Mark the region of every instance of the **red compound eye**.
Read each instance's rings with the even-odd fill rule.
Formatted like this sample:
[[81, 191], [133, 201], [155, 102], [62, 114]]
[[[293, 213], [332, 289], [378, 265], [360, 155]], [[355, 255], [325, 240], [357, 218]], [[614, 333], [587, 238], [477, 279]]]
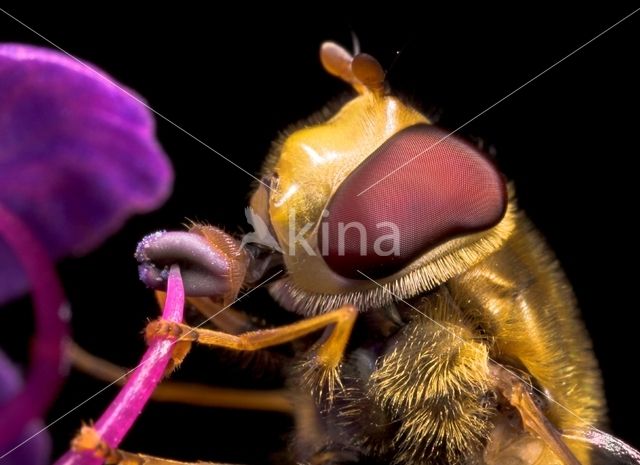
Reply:
[[[389, 139], [366, 159], [342, 184], [333, 196], [327, 208], [329, 215], [324, 219], [319, 232], [319, 247], [326, 262], [333, 271], [347, 278], [364, 279], [358, 270], [373, 278], [381, 278], [395, 273], [432, 248], [454, 237], [487, 229], [497, 224], [504, 215], [507, 203], [506, 189], [502, 176], [477, 148], [453, 135], [446, 138], [447, 132], [431, 125], [417, 125], [405, 129]], [[385, 178], [391, 172], [406, 163], [407, 165]]]

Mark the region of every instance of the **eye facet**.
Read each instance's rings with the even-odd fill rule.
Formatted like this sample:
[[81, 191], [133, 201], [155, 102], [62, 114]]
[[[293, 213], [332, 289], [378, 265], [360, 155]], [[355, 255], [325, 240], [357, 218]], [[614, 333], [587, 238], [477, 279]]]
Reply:
[[[421, 124], [407, 128], [393, 136], [368, 157], [341, 185], [332, 198], [327, 209], [329, 214], [321, 225], [318, 237], [318, 245], [327, 264], [335, 272], [347, 278], [364, 279], [358, 270], [374, 278], [381, 278], [397, 272], [434, 247], [457, 236], [488, 229], [497, 224], [505, 214], [507, 202], [506, 187], [502, 176], [493, 165], [478, 149], [467, 142], [434, 126]], [[385, 178], [391, 172], [401, 166], [396, 172]]]

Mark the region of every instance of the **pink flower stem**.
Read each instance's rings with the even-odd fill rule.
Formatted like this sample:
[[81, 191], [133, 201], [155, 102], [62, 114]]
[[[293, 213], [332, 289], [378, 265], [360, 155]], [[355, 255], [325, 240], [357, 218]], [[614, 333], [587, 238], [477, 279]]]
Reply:
[[[117, 448], [124, 437], [142, 411], [157, 385], [162, 379], [170, 357], [174, 341], [167, 339], [155, 339], [150, 344], [139, 365], [133, 370], [126, 384], [115, 399], [96, 423], [94, 428], [103, 440], [112, 448]], [[180, 271], [178, 265], [173, 265], [170, 270], [167, 295], [162, 315], [164, 319], [176, 322], [182, 322], [184, 303], [184, 291]], [[54, 464], [57, 465], [100, 465], [103, 461], [96, 457], [89, 451], [78, 452], [69, 451]]]
[[[69, 331], [68, 324], [70, 313], [65, 297], [53, 264], [44, 248], [19, 218], [0, 204], [0, 239], [9, 246], [22, 266], [30, 284], [35, 315], [35, 336], [32, 343], [30, 364], [22, 390], [14, 397], [0, 407], [0, 456], [4, 454], [7, 450], [24, 431], [26, 426], [33, 420], [43, 417], [48, 407], [59, 391], [68, 370], [64, 355], [64, 346], [68, 339]], [[4, 331], [11, 331], [9, 327]]]

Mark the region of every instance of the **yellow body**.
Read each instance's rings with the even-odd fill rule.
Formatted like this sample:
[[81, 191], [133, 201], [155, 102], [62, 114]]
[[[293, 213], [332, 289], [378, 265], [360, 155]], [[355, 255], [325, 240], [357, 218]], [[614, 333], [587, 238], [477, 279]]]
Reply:
[[[490, 354], [493, 359], [514, 366], [520, 365], [548, 395], [546, 415], [560, 431], [578, 430], [601, 425], [605, 412], [604, 396], [599, 372], [588, 335], [579, 317], [571, 287], [545, 243], [523, 215], [519, 215], [515, 231], [503, 247], [477, 266], [447, 283], [454, 297], [464, 311], [476, 314], [491, 337]], [[585, 451], [576, 446], [574, 451], [583, 464], [589, 463]]]
[[[361, 311], [375, 310], [403, 299], [410, 299], [428, 318], [415, 320], [405, 336], [414, 344], [423, 344], [420, 356], [405, 361], [401, 345], [381, 359], [379, 370], [372, 375], [372, 394], [393, 420], [403, 424], [395, 439], [398, 463], [421, 462], [414, 456], [420, 449], [407, 443], [442, 441], [448, 463], [467, 457], [465, 449], [485, 447], [485, 461], [497, 464], [518, 458], [522, 463], [561, 464], [560, 460], [536, 438], [513, 431], [502, 415], [485, 411], [478, 403], [491, 387], [490, 364], [495, 362], [518, 370], [548, 397], [543, 413], [559, 431], [598, 425], [603, 421], [604, 401], [599, 374], [587, 334], [580, 322], [571, 289], [544, 243], [517, 207], [511, 189], [508, 210], [501, 222], [489, 230], [458, 237], [427, 251], [402, 271], [378, 281], [346, 279], [332, 272], [319, 254], [310, 254], [298, 247], [289, 250], [289, 231], [309, 222], [315, 224], [305, 239], [317, 248], [317, 232], [323, 210], [342, 181], [381, 144], [404, 128], [419, 123], [429, 123], [428, 118], [401, 100], [380, 91], [368, 91], [345, 76], [360, 93], [327, 120], [305, 126], [289, 135], [268, 161], [264, 175], [277, 177], [277, 188], [269, 195], [266, 215], [283, 250], [287, 276], [271, 286], [271, 292], [286, 308], [308, 316], [324, 313], [345, 304], [354, 304]], [[421, 364], [425, 370], [438, 375], [431, 378], [398, 377], [398, 373]], [[589, 464], [588, 452], [578, 446], [570, 446], [583, 464]], [[430, 327], [434, 320], [447, 327], [453, 338]], [[461, 414], [441, 416], [442, 405]], [[417, 343], [414, 339], [426, 332], [430, 335]], [[291, 225], [291, 211], [295, 211], [295, 225]]]
[[[254, 236], [274, 235], [251, 249], [213, 226], [193, 225], [190, 235], [161, 232], [146, 237], [137, 258], [150, 277], [171, 258], [181, 264], [191, 297], [188, 301], [211, 319], [224, 311], [243, 285], [253, 286], [269, 266], [282, 260], [286, 268], [268, 278], [271, 294], [288, 310], [303, 315], [299, 320], [280, 326], [260, 327], [247, 315], [231, 311], [212, 322], [218, 329], [199, 328], [160, 319], [147, 325], [146, 339], [167, 338], [181, 342], [173, 353], [172, 366], [178, 365], [193, 343], [240, 351], [254, 351], [296, 342], [286, 363], [287, 390], [267, 399], [262, 391], [214, 398], [217, 404], [290, 411], [297, 422], [290, 449], [292, 463], [319, 465], [362, 463], [398, 465], [590, 465], [592, 449], [584, 433], [604, 421], [604, 400], [599, 372], [569, 285], [545, 243], [516, 206], [513, 188], [509, 187], [508, 206], [499, 174], [492, 170], [499, 194], [488, 193], [460, 172], [453, 172], [445, 150], [437, 172], [428, 170], [439, 182], [423, 184], [431, 193], [452, 190], [444, 208], [428, 196], [406, 200], [402, 194], [384, 201], [439, 208], [455, 222], [469, 219], [453, 207], [454, 203], [473, 204], [456, 189], [460, 186], [475, 190], [482, 205], [501, 206], [492, 220], [466, 229], [456, 222], [449, 238], [420, 236], [417, 259], [413, 250], [392, 274], [376, 280], [346, 278], [331, 270], [318, 247], [318, 231], [328, 203], [350, 201], [344, 191], [333, 197], [344, 181], [384, 144], [408, 126], [431, 124], [426, 116], [385, 90], [383, 69], [375, 59], [362, 53], [354, 57], [336, 44], [325, 43], [320, 55], [326, 70], [351, 84], [358, 94], [333, 114], [299, 127], [274, 149], [264, 168], [263, 180], [251, 199], [252, 213], [261, 219]], [[182, 463], [112, 449], [92, 427], [84, 427], [72, 445], [77, 450], [89, 451], [115, 465], [132, 463], [168, 465]], [[638, 453], [610, 438], [591, 441], [591, 445], [624, 458]], [[369, 203], [357, 204], [356, 219], [365, 209], [375, 217], [389, 215], [389, 208], [378, 211], [374, 196]], [[403, 170], [413, 169], [410, 164], [391, 174], [402, 187]], [[192, 397], [193, 390], [175, 387], [169, 393]], [[309, 339], [323, 329], [323, 336], [314, 343]], [[211, 279], [225, 292], [210, 290]], [[571, 433], [574, 443], [562, 437], [562, 433]], [[356, 269], [351, 257], [343, 264]], [[202, 250], [203, 239], [211, 250]]]

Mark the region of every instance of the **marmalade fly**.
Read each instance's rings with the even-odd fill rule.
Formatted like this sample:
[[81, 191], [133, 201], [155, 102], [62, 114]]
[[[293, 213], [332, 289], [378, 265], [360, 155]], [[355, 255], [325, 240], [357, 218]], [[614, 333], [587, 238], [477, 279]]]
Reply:
[[[254, 231], [241, 239], [212, 226], [193, 223], [187, 231], [154, 233], [141, 241], [136, 254], [142, 281], [160, 293], [166, 289], [168, 267], [180, 265], [190, 306], [211, 319], [207, 328], [157, 319], [146, 326], [146, 339], [172, 338], [181, 342], [172, 354], [176, 366], [195, 343], [239, 352], [270, 351], [274, 346], [289, 345], [291, 355], [280, 359], [288, 378], [286, 390], [274, 396], [248, 391], [231, 400], [257, 409], [290, 411], [296, 424], [290, 447], [291, 463], [320, 464], [356, 463], [429, 464], [545, 464], [640, 463], [638, 452], [598, 429], [606, 419], [600, 374], [568, 282], [541, 236], [517, 205], [514, 187], [477, 145], [435, 126], [431, 119], [389, 89], [381, 64], [365, 52], [353, 55], [335, 43], [323, 43], [320, 57], [325, 70], [353, 87], [354, 94], [285, 133], [268, 156], [246, 212]], [[231, 306], [242, 289], [250, 289], [272, 275], [268, 290], [281, 307], [299, 318], [290, 324], [273, 326]], [[92, 443], [91, 449], [111, 465], [183, 463], [113, 449], [96, 437], [91, 427], [84, 427], [74, 443], [77, 448]]]

